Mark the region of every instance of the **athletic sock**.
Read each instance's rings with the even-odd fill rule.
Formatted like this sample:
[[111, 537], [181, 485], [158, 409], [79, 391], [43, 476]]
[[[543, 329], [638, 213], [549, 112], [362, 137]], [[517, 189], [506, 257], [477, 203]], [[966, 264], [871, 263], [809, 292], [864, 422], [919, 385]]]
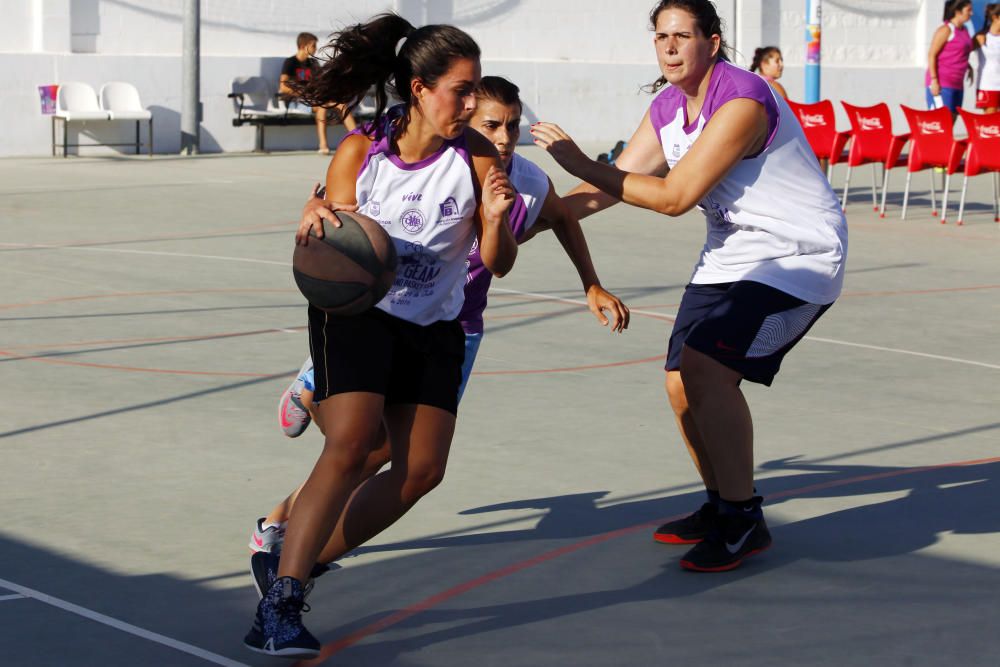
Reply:
[[720, 498], [719, 509], [721, 514], [728, 516], [740, 517], [750, 521], [760, 521], [763, 517], [761, 507], [762, 497], [758, 496], [754, 496], [744, 500], [729, 500]]

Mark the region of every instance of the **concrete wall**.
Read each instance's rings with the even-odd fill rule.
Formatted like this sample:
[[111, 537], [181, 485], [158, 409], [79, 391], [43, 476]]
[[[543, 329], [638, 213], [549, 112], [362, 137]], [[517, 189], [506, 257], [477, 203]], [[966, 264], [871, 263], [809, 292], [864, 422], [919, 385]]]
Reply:
[[[324, 38], [331, 30], [392, 8], [415, 23], [448, 22], [466, 29], [483, 47], [484, 72], [508, 76], [521, 87], [528, 118], [555, 120], [581, 140], [610, 142], [630, 135], [650, 100], [637, 89], [658, 76], [647, 19], [652, 0], [618, 0], [613, 3], [572, 0], [378, 0], [274, 2], [270, 0], [202, 0], [202, 151], [251, 151], [255, 132], [251, 127], [233, 128], [233, 103], [226, 98], [232, 78], [257, 74], [276, 82], [281, 59], [293, 52], [295, 34], [306, 29]], [[182, 14], [183, 0], [0, 0], [0, 90], [4, 90], [0, 121], [10, 131], [0, 134], [0, 155], [44, 155], [50, 151], [50, 119], [40, 115], [37, 85], [83, 80], [97, 88], [105, 81], [124, 80], [136, 84], [144, 104], [154, 111], [157, 153], [179, 151]], [[825, 0], [824, 9], [822, 96], [862, 104], [885, 100], [892, 104], [923, 105], [922, 79], [928, 38], [940, 21], [941, 0]], [[757, 45], [780, 45], [787, 67], [782, 82], [793, 98], [803, 98], [805, 0], [719, 0], [718, 5], [738, 64], [747, 64]], [[316, 137], [310, 127], [268, 129], [268, 145], [274, 149], [314, 147]], [[133, 128], [91, 123], [81, 129], [75, 124], [72, 138], [131, 141]], [[115, 150], [93, 148], [87, 153]]]

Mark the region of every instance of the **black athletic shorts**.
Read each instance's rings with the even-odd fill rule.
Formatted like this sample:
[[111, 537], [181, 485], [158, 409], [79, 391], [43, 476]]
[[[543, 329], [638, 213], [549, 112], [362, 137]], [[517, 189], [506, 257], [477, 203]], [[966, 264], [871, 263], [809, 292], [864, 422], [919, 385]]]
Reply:
[[669, 341], [665, 370], [680, 370], [683, 346], [687, 345], [740, 373], [748, 380], [770, 386], [786, 353], [802, 338], [815, 322], [832, 304], [819, 305], [806, 302], [775, 288], [751, 280], [722, 284], [690, 284], [686, 287]]
[[320, 401], [331, 395], [357, 391], [377, 393], [384, 396], [386, 404], [418, 404], [434, 406], [456, 415], [465, 350], [465, 335], [458, 320], [439, 321], [426, 326], [421, 326], [388, 314], [377, 308], [352, 316], [334, 316], [310, 305], [309, 310], [309, 331], [310, 347], [315, 369], [315, 400]]

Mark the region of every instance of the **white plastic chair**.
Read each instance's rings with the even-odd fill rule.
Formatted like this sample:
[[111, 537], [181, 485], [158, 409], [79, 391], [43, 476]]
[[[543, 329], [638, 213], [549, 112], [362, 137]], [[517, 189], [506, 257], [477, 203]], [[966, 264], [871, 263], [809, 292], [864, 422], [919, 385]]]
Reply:
[[138, 92], [133, 84], [125, 82], [109, 82], [102, 85], [99, 94], [100, 107], [109, 114], [111, 120], [135, 120], [135, 153], [139, 154], [141, 145], [140, 140], [140, 124], [144, 119], [148, 124], [148, 152], [152, 157], [153, 147], [152, 113], [142, 106]]
[[68, 145], [68, 123], [73, 122], [82, 122], [98, 120], [110, 120], [109, 112], [100, 108], [95, 90], [89, 84], [78, 82], [68, 82], [59, 84], [56, 101], [56, 111], [52, 118], [52, 155], [56, 156], [56, 120], [61, 118], [63, 125], [63, 156], [66, 157]]

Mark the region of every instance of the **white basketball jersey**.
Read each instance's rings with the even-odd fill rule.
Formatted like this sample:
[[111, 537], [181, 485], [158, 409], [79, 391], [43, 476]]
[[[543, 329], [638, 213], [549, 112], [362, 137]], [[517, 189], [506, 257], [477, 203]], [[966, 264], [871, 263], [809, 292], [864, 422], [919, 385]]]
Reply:
[[812, 304], [831, 304], [840, 294], [847, 248], [847, 226], [837, 198], [823, 174], [792, 111], [762, 77], [720, 60], [714, 67], [699, 118], [687, 121], [685, 96], [677, 89], [668, 88], [651, 104], [650, 119], [660, 139], [666, 160], [671, 168], [682, 159], [717, 109], [732, 99], [747, 98], [761, 102], [769, 117], [769, 132], [764, 148], [756, 155], [743, 158], [698, 205], [706, 217], [707, 240], [690, 282], [712, 284], [749, 280], [766, 284]]
[[509, 175], [512, 184], [523, 201], [527, 211], [527, 216], [522, 230], [515, 230], [515, 236], [519, 237], [534, 225], [543, 207], [549, 188], [549, 180], [546, 174], [535, 164], [529, 160], [515, 154], [512, 158]]
[[379, 222], [393, 239], [399, 260], [396, 279], [388, 294], [375, 306], [385, 312], [420, 325], [456, 318], [463, 304], [467, 255], [476, 237], [473, 218], [478, 204], [473, 184], [474, 176], [464, 134], [455, 139], [446, 141], [438, 151], [418, 163], [408, 164], [391, 152], [389, 136], [374, 142], [358, 175], [356, 193], [359, 211]]

